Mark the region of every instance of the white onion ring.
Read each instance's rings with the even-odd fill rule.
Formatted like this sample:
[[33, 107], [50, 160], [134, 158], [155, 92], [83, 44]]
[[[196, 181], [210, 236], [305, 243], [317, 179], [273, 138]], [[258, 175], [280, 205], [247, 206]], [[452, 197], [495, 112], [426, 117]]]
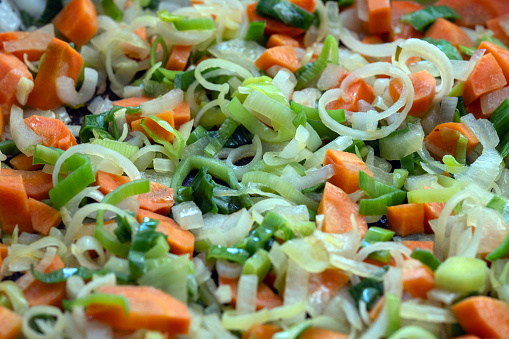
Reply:
[[98, 79], [98, 72], [94, 69], [86, 67], [84, 70], [84, 78], [83, 83], [79, 91], [76, 91], [75, 87], [75, 83], [73, 79], [69, 77], [65, 76], [61, 76], [56, 79], [57, 95], [62, 102], [71, 106], [77, 106], [83, 104], [92, 98], [94, 94]]

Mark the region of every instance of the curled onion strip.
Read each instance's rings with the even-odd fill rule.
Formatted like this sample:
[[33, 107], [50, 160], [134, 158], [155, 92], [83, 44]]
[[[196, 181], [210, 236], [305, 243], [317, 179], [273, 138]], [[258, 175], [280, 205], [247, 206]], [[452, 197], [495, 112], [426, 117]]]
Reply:
[[214, 84], [206, 80], [202, 74], [205, 70], [210, 68], [217, 67], [229, 70], [234, 72], [244, 79], [247, 78], [252, 77], [251, 73], [243, 67], [239, 65], [229, 61], [220, 59], [208, 59], [198, 64], [195, 70], [195, 77], [197, 80], [204, 88], [215, 91], [222, 91], [225, 86], [228, 90], [229, 84]]
[[[36, 339], [46, 339], [63, 337], [62, 336], [66, 324], [64, 315], [60, 309], [54, 306], [38, 305], [31, 308], [23, 315], [22, 326], [22, 332], [27, 338]], [[53, 321], [43, 320], [42, 316], [48, 316], [55, 318]], [[34, 321], [38, 328], [38, 332], [33, 328], [31, 324]]]
[[65, 76], [59, 76], [56, 80], [57, 94], [61, 101], [71, 106], [77, 106], [83, 104], [92, 98], [95, 92], [96, 87], [98, 80], [98, 72], [94, 69], [86, 67], [84, 71], [84, 78], [83, 83], [79, 91], [76, 91], [75, 87], [75, 83], [73, 79], [69, 77]]

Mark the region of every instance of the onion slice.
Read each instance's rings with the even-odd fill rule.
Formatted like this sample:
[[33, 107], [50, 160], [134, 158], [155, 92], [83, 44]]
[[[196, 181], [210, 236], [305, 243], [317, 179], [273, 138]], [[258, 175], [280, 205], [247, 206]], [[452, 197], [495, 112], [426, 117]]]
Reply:
[[10, 131], [13, 139], [16, 145], [24, 154], [28, 156], [32, 156], [34, 152], [33, 146], [42, 142], [41, 137], [34, 132], [23, 120], [23, 110], [14, 104], [11, 108], [10, 117]]
[[61, 101], [71, 106], [76, 106], [81, 105], [91, 99], [94, 94], [98, 79], [98, 72], [94, 69], [86, 67], [84, 71], [84, 81], [78, 93], [75, 88], [75, 84], [73, 79], [66, 76], [61, 76], [56, 79], [57, 94]]

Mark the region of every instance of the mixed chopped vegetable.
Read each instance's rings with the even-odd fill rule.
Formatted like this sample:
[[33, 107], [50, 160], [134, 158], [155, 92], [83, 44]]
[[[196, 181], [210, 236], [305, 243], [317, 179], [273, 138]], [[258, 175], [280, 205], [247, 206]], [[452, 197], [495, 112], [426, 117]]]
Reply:
[[509, 338], [509, 52], [509, 2], [505, 0], [422, 0], [418, 1], [356, 0], [190, 0], [21, 0], [0, 2], [0, 338], [241, 338], [245, 339], [434, 338]]

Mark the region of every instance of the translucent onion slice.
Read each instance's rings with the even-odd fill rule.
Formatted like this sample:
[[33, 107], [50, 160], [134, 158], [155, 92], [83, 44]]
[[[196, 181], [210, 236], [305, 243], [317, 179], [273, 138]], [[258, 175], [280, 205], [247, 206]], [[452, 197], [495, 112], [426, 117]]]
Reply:
[[57, 94], [61, 101], [71, 106], [77, 106], [83, 104], [92, 98], [94, 94], [98, 79], [98, 72], [94, 69], [86, 67], [84, 71], [84, 81], [78, 93], [75, 88], [75, 84], [73, 79], [66, 76], [61, 76], [56, 79]]
[[256, 309], [256, 300], [258, 281], [258, 276], [254, 274], [249, 275], [245, 274], [241, 275], [239, 280], [236, 307], [238, 314], [246, 314], [254, 312]]
[[439, 307], [428, 305], [420, 305], [410, 301], [406, 301], [401, 303], [400, 310], [400, 316], [404, 319], [416, 320], [424, 322], [439, 323], [457, 323], [457, 320], [452, 311]]
[[231, 262], [224, 260], [218, 260], [216, 263], [216, 269], [219, 276], [231, 279], [235, 279], [239, 277], [241, 275], [242, 271], [242, 265], [237, 263]]
[[324, 271], [327, 267], [329, 263], [329, 259], [328, 254], [323, 242], [314, 237], [305, 237], [307, 238], [293, 239], [286, 242], [280, 248], [286, 253], [288, 257], [306, 271], [312, 273], [319, 273]]
[[175, 221], [183, 228], [187, 230], [200, 228], [204, 226], [203, 216], [201, 211], [197, 205], [192, 201], [181, 203], [172, 207], [172, 213]]
[[[23, 334], [28, 338], [55, 338], [62, 337], [66, 326], [65, 318], [64, 315], [60, 309], [54, 306], [38, 305], [30, 308], [23, 316], [21, 327]], [[33, 321], [36, 325], [38, 330], [34, 330]], [[42, 319], [48, 319], [45, 317], [50, 317], [51, 321]]]
[[53, 24], [48, 24], [33, 32], [29, 33], [23, 38], [19, 40], [7, 41], [3, 41], [3, 46], [6, 52], [11, 53], [21, 50], [37, 50], [42, 51], [46, 50], [48, 44], [54, 37], [54, 33], [55, 29]]
[[32, 156], [34, 150], [33, 146], [42, 142], [41, 137], [34, 132], [24, 121], [23, 116], [23, 110], [14, 104], [11, 108], [10, 117], [10, 124], [9, 122], [11, 136], [19, 150], [21, 150], [24, 154], [28, 156]]
[[146, 117], [151, 115], [160, 113], [172, 110], [179, 105], [183, 101], [184, 97], [184, 92], [180, 89], [173, 89], [164, 95], [160, 97], [146, 102], [141, 105], [141, 109], [142, 117]]
[[508, 86], [482, 96], [481, 97], [481, 106], [483, 114], [488, 118], [487, 116], [494, 112], [500, 105], [505, 99], [509, 97], [509, 86]]
[[30, 94], [33, 89], [34, 85], [33, 81], [27, 78], [23, 77], [21, 77], [18, 83], [16, 93], [16, 98], [21, 105], [25, 105], [28, 99], [29, 94]]
[[229, 61], [220, 59], [208, 59], [199, 63], [195, 70], [195, 76], [197, 80], [201, 85], [207, 89], [215, 91], [221, 91], [224, 86], [229, 86], [225, 84], [214, 84], [206, 80], [202, 73], [207, 69], [216, 67], [226, 69], [234, 72], [239, 75], [243, 79], [252, 77], [251, 73], [243, 67], [239, 65]]

